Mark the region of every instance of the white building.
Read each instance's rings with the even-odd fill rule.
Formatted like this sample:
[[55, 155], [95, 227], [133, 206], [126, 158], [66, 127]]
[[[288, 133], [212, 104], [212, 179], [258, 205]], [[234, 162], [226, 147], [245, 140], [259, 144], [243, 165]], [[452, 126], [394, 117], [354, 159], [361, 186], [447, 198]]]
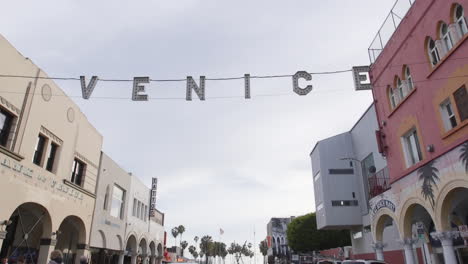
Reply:
[[[310, 155], [312, 163], [312, 167], [315, 197], [317, 224], [317, 229], [350, 229], [354, 258], [375, 258], [375, 248], [380, 249], [384, 245], [374, 245], [370, 228], [372, 209], [369, 205], [369, 199], [382, 193], [390, 187], [388, 172], [385, 161], [378, 150], [375, 133], [379, 129], [373, 103], [357, 122], [350, 131], [319, 141], [315, 146]], [[402, 246], [398, 241], [398, 233], [393, 222], [389, 221], [386, 225], [385, 231], [387, 240], [383, 242], [386, 246], [387, 254], [400, 254]]]

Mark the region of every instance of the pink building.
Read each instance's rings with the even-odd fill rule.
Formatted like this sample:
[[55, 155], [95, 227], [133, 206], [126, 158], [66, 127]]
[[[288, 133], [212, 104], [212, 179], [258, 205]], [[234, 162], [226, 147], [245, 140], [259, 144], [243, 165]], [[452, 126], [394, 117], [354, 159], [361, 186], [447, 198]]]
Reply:
[[[390, 190], [387, 183], [382, 183], [382, 193], [369, 201], [373, 209], [371, 229], [376, 247], [377, 258], [385, 258], [385, 247], [382, 243], [386, 227], [393, 225], [398, 228], [401, 242], [405, 249], [404, 254], [407, 263], [468, 263], [467, 233], [468, 215], [468, 94], [467, 90], [468, 78], [468, 29], [465, 16], [468, 12], [468, 0], [399, 0], [409, 2], [411, 6], [404, 17], [400, 18], [396, 12], [390, 16], [388, 21], [399, 24], [387, 42], [381, 41], [381, 36], [377, 36], [376, 40], [383, 48], [370, 50], [372, 64], [370, 74], [380, 130], [376, 133], [382, 153], [386, 158], [390, 175]], [[390, 204], [396, 206], [384, 206]]]

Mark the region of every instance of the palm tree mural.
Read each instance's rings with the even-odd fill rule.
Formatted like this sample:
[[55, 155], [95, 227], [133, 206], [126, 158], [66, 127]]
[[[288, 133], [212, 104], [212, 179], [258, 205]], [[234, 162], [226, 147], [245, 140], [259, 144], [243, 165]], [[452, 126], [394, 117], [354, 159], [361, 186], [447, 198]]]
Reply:
[[466, 173], [468, 173], [468, 142], [467, 140], [462, 146], [460, 150], [461, 153], [459, 157], [460, 160], [464, 165]]
[[430, 200], [429, 201], [431, 205], [433, 209], [434, 208], [435, 202], [434, 188], [433, 187], [434, 185], [437, 189], [436, 181], [440, 180], [438, 175], [439, 171], [438, 170], [434, 165], [435, 161], [434, 160], [429, 162], [425, 165], [419, 169], [418, 168], [419, 180], [423, 181], [421, 192], [421, 193], [426, 200]]

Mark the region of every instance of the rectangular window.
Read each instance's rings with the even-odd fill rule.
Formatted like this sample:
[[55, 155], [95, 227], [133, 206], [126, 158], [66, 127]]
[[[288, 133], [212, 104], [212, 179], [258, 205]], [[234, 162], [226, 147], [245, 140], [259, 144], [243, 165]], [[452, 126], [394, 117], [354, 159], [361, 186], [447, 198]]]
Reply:
[[71, 182], [76, 184], [77, 185], [82, 186], [83, 184], [84, 175], [86, 166], [86, 164], [79, 160], [75, 158], [73, 163], [71, 179]]
[[459, 113], [460, 119], [461, 123], [462, 122], [468, 119], [468, 95], [467, 90], [465, 86], [462, 86], [454, 92], [453, 96]]
[[403, 142], [405, 151], [405, 154], [407, 162], [407, 166], [409, 167], [422, 160], [422, 155], [417, 133], [416, 129], [412, 129], [411, 131], [406, 134], [403, 138]]
[[46, 165], [46, 170], [53, 172], [55, 159], [56, 159], [56, 154], [58, 149], [58, 145], [52, 142], [50, 146], [49, 153]]
[[133, 211], [132, 216], [136, 216], [137, 214], [137, 201], [134, 197], [133, 206]]
[[123, 207], [124, 201], [124, 197], [125, 191], [121, 188], [115, 185], [114, 186], [112, 196], [112, 201], [110, 215], [118, 218], [122, 218]]
[[332, 201], [332, 206], [358, 206], [358, 201], [356, 200], [336, 200]]
[[320, 177], [320, 171], [314, 176], [314, 180], [317, 181]]
[[148, 214], [148, 208], [146, 204], [144, 207], [144, 218], [145, 222], [146, 222]]
[[39, 166], [41, 166], [42, 165], [43, 157], [44, 152], [47, 138], [39, 134], [37, 141], [33, 158], [33, 163]]
[[453, 111], [452, 105], [449, 99], [448, 99], [440, 105], [441, 115], [442, 113], [442, 118], [444, 123], [445, 131], [448, 131], [457, 126], [457, 122], [456, 119], [455, 114]]
[[141, 219], [141, 213], [142, 211], [141, 207], [142, 205], [140, 201], [138, 201], [138, 202], [137, 217]]
[[13, 118], [14, 118], [13, 115], [6, 111], [0, 108], [0, 145], [4, 147], [6, 147], [9, 137], [11, 130]]
[[316, 207], [316, 211], [320, 211], [323, 207], [323, 203], [321, 203]]

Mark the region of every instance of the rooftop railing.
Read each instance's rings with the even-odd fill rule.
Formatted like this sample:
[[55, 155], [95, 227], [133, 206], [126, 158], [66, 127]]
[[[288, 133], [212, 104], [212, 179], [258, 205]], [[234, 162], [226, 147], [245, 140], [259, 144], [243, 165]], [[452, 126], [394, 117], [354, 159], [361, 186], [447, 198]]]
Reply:
[[415, 0], [396, 0], [395, 4], [394, 4], [382, 25], [378, 31], [371, 44], [368, 49], [369, 58], [372, 65], [375, 62], [396, 30], [398, 26], [410, 8], [414, 4]]
[[390, 189], [391, 188], [390, 184], [390, 180], [388, 168], [387, 166], [368, 178], [369, 184], [369, 192], [370, 198], [372, 198]]

